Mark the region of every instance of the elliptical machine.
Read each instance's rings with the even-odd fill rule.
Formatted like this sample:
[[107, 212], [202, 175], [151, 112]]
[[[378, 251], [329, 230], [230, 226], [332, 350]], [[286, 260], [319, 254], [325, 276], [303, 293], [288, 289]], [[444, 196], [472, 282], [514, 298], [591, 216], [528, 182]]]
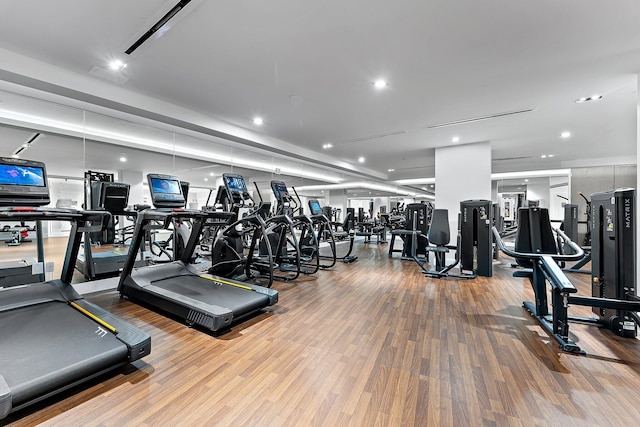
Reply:
[[[303, 274], [314, 274], [320, 269], [319, 244], [318, 238], [314, 230], [314, 225], [311, 219], [302, 213], [302, 207], [298, 196], [297, 202], [289, 193], [286, 185], [283, 181], [273, 180], [269, 183], [276, 200], [276, 215], [286, 215], [290, 217], [293, 224], [294, 230], [298, 231], [299, 235], [297, 239], [300, 264], [300, 272]], [[295, 249], [287, 252], [287, 256], [295, 255]], [[288, 241], [288, 245], [293, 245], [294, 241]]]
[[[222, 230], [216, 230], [212, 232], [215, 236], [211, 251], [212, 265], [207, 271], [211, 274], [242, 281], [255, 283], [270, 288], [274, 279], [274, 265], [272, 261], [273, 257], [270, 245], [264, 249], [266, 253], [263, 257], [256, 256], [259, 241], [268, 239], [265, 222], [263, 216], [270, 208], [270, 204], [261, 204], [255, 211], [253, 200], [247, 190], [244, 179], [241, 175], [223, 174], [224, 185], [219, 187], [216, 202], [220, 202], [224, 211], [235, 213], [235, 221]], [[239, 218], [241, 208], [248, 208], [254, 210], [250, 214]], [[247, 254], [245, 254], [245, 241], [249, 241]]]

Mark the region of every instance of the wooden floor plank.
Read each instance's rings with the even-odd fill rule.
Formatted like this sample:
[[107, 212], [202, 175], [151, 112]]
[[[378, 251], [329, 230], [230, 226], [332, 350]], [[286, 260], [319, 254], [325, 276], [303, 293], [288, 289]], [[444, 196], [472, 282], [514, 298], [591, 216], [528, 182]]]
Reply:
[[[640, 340], [619, 338], [608, 331], [584, 325], [572, 325], [572, 334], [589, 356], [564, 355], [521, 305], [533, 296], [527, 280], [512, 277], [509, 258], [494, 264], [494, 277], [465, 280], [424, 278], [416, 264], [387, 256], [386, 246], [357, 243], [358, 263], [342, 264], [292, 283], [274, 283], [280, 294], [280, 302], [263, 314], [234, 327], [231, 332], [216, 338], [107, 292], [91, 295], [90, 299], [152, 335], [152, 354], [134, 364], [134, 372], [112, 374], [30, 409], [14, 414], [0, 423], [18, 426], [45, 425], [199, 425], [304, 425], [333, 426], [394, 425], [411, 426], [467, 425], [578, 426], [629, 425], [640, 419]], [[578, 274], [571, 277], [584, 295], [589, 293], [589, 278]], [[589, 308], [571, 307], [572, 314], [590, 315]]]

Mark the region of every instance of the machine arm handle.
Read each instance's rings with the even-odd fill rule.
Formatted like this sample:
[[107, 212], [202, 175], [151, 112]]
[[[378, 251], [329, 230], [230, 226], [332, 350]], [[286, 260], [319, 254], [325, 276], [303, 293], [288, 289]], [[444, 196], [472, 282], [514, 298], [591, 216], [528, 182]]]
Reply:
[[492, 231], [499, 249], [507, 255], [516, 258], [522, 258], [536, 261], [547, 255], [557, 261], [574, 261], [582, 259], [584, 256], [584, 252], [582, 248], [568, 238], [562, 231], [557, 229], [555, 230], [562, 238], [575, 252], [575, 254], [566, 255], [554, 254], [530, 253], [518, 252], [507, 248], [504, 243], [496, 227], [492, 227]]

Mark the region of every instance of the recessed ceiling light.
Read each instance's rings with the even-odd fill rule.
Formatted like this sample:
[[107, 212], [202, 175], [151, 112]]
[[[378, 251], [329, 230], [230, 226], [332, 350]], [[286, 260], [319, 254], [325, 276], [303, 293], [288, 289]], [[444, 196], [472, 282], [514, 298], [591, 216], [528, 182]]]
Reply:
[[372, 83], [376, 89], [382, 89], [387, 87], [388, 86], [388, 82], [386, 80], [382, 79], [378, 79], [373, 82]]
[[114, 71], [120, 71], [126, 68], [127, 64], [119, 60], [114, 60], [109, 63], [109, 68]]
[[526, 179], [523, 181], [528, 182], [529, 182], [529, 179]]
[[554, 157], [554, 154], [549, 154], [548, 157], [550, 158]]
[[452, 142], [455, 143], [459, 142], [460, 140], [461, 139], [457, 136], [455, 136], [452, 138]]
[[329, 149], [333, 147], [333, 144], [329, 143], [324, 143], [326, 144], [323, 144], [322, 148], [326, 150], [327, 149]]
[[433, 188], [434, 188], [434, 184], [432, 184], [428, 187]]
[[126, 162], [127, 160], [127, 158], [123, 156], [121, 156], [119, 160], [121, 161], [119, 162]]
[[204, 178], [204, 181], [208, 181], [208, 178]]
[[391, 168], [387, 170], [389, 171], [387, 172], [393, 172], [396, 170], [392, 168]]
[[259, 117], [255, 117], [253, 120], [253, 122], [254, 124], [259, 126], [263, 124], [264, 122], [263, 118]]
[[210, 176], [214, 176], [214, 172], [210, 172], [209, 176], [210, 174]]
[[364, 163], [365, 161], [365, 157], [362, 156], [358, 158], [358, 162], [360, 163]]
[[593, 95], [589, 97], [582, 97], [578, 99], [574, 102], [579, 103], [590, 101], [594, 101], [599, 100], [603, 98], [603, 95]]
[[565, 139], [571, 137], [571, 132], [567, 131], [563, 131], [565, 132], [562, 132], [560, 136]]
[[546, 156], [548, 155], [542, 155], [539, 157], [544, 158], [548, 157]]

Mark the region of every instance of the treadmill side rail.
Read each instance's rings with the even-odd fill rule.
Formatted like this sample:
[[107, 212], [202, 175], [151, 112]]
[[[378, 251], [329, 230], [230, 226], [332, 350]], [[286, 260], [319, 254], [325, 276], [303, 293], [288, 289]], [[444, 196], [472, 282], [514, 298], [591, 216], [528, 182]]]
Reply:
[[127, 322], [115, 316], [98, 306], [86, 300], [79, 300], [74, 302], [81, 307], [116, 329], [116, 338], [123, 342], [127, 347], [129, 352], [128, 357], [128, 362], [132, 362], [150, 354], [151, 348], [151, 336]]

